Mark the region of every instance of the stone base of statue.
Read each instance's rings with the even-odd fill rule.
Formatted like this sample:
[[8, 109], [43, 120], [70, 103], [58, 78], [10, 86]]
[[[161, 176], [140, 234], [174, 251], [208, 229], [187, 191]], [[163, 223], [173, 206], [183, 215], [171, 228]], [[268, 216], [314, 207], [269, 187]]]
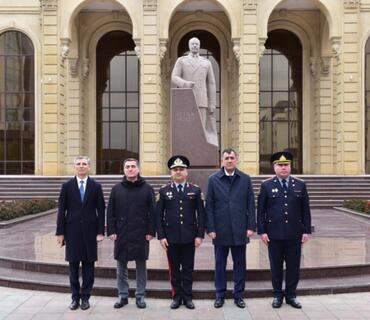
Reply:
[[189, 160], [192, 167], [214, 168], [220, 166], [219, 148], [216, 146], [207, 142], [193, 91], [192, 89], [174, 88], [171, 91], [171, 109], [172, 119], [171, 123], [172, 143], [172, 155], [179, 154], [185, 155]]

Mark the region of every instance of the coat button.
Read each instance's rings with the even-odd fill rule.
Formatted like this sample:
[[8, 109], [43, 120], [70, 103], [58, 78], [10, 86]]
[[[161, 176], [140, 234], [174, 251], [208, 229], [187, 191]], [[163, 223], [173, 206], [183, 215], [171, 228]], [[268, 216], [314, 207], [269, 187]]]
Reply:
[[182, 200], [180, 200], [179, 203], [182, 203]]
[[286, 204], [285, 202], [285, 206], [288, 206], [287, 202]]
[[285, 223], [288, 223], [288, 220], [285, 220]]
[[273, 221], [269, 220], [269, 224], [270, 223]]
[[183, 210], [182, 206], [181, 208], [180, 206], [180, 210]]
[[288, 215], [288, 212], [285, 212], [285, 215]]
[[181, 215], [180, 213], [180, 217], [183, 217], [182, 213]]
[[283, 197], [287, 198], [287, 195], [286, 195]]
[[183, 224], [183, 221], [180, 221], [181, 224]]

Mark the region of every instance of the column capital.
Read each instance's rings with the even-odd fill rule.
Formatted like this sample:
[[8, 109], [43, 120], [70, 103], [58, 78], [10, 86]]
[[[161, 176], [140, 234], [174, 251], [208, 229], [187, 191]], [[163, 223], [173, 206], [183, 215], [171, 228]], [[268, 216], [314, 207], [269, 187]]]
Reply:
[[245, 10], [255, 10], [257, 9], [258, 1], [259, 0], [243, 0], [243, 6]]
[[157, 9], [157, 0], [143, 0], [143, 10], [146, 11], [156, 11]]
[[40, 4], [43, 11], [56, 11], [58, 7], [58, 0], [40, 0]]
[[359, 8], [360, 4], [360, 0], [343, 0], [343, 5], [345, 9], [355, 9]]

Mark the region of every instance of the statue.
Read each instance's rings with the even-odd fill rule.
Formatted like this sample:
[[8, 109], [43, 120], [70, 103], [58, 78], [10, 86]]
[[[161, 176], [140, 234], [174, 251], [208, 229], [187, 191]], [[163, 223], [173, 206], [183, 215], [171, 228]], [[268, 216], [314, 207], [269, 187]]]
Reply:
[[218, 147], [218, 142], [215, 111], [216, 107], [216, 84], [212, 66], [209, 60], [200, 56], [199, 54], [200, 48], [200, 42], [198, 38], [191, 38], [189, 41], [189, 45], [190, 53], [186, 56], [181, 57], [177, 59], [175, 66], [172, 72], [172, 82], [179, 88], [192, 88], [193, 90], [205, 136], [207, 142], [217, 147]]

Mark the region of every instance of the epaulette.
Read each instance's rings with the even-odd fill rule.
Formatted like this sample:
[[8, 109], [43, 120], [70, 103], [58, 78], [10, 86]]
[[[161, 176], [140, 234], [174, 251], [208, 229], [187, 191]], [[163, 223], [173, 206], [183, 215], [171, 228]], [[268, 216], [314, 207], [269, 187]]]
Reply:
[[294, 176], [291, 176], [292, 179], [299, 181], [303, 183], [306, 182], [302, 179], [298, 178]]
[[271, 178], [267, 178], [267, 179], [262, 181], [262, 183], [264, 183], [274, 179], [274, 177], [269, 177]]
[[164, 188], [168, 186], [170, 186], [171, 183], [168, 183], [163, 185], [159, 188], [161, 189]]

